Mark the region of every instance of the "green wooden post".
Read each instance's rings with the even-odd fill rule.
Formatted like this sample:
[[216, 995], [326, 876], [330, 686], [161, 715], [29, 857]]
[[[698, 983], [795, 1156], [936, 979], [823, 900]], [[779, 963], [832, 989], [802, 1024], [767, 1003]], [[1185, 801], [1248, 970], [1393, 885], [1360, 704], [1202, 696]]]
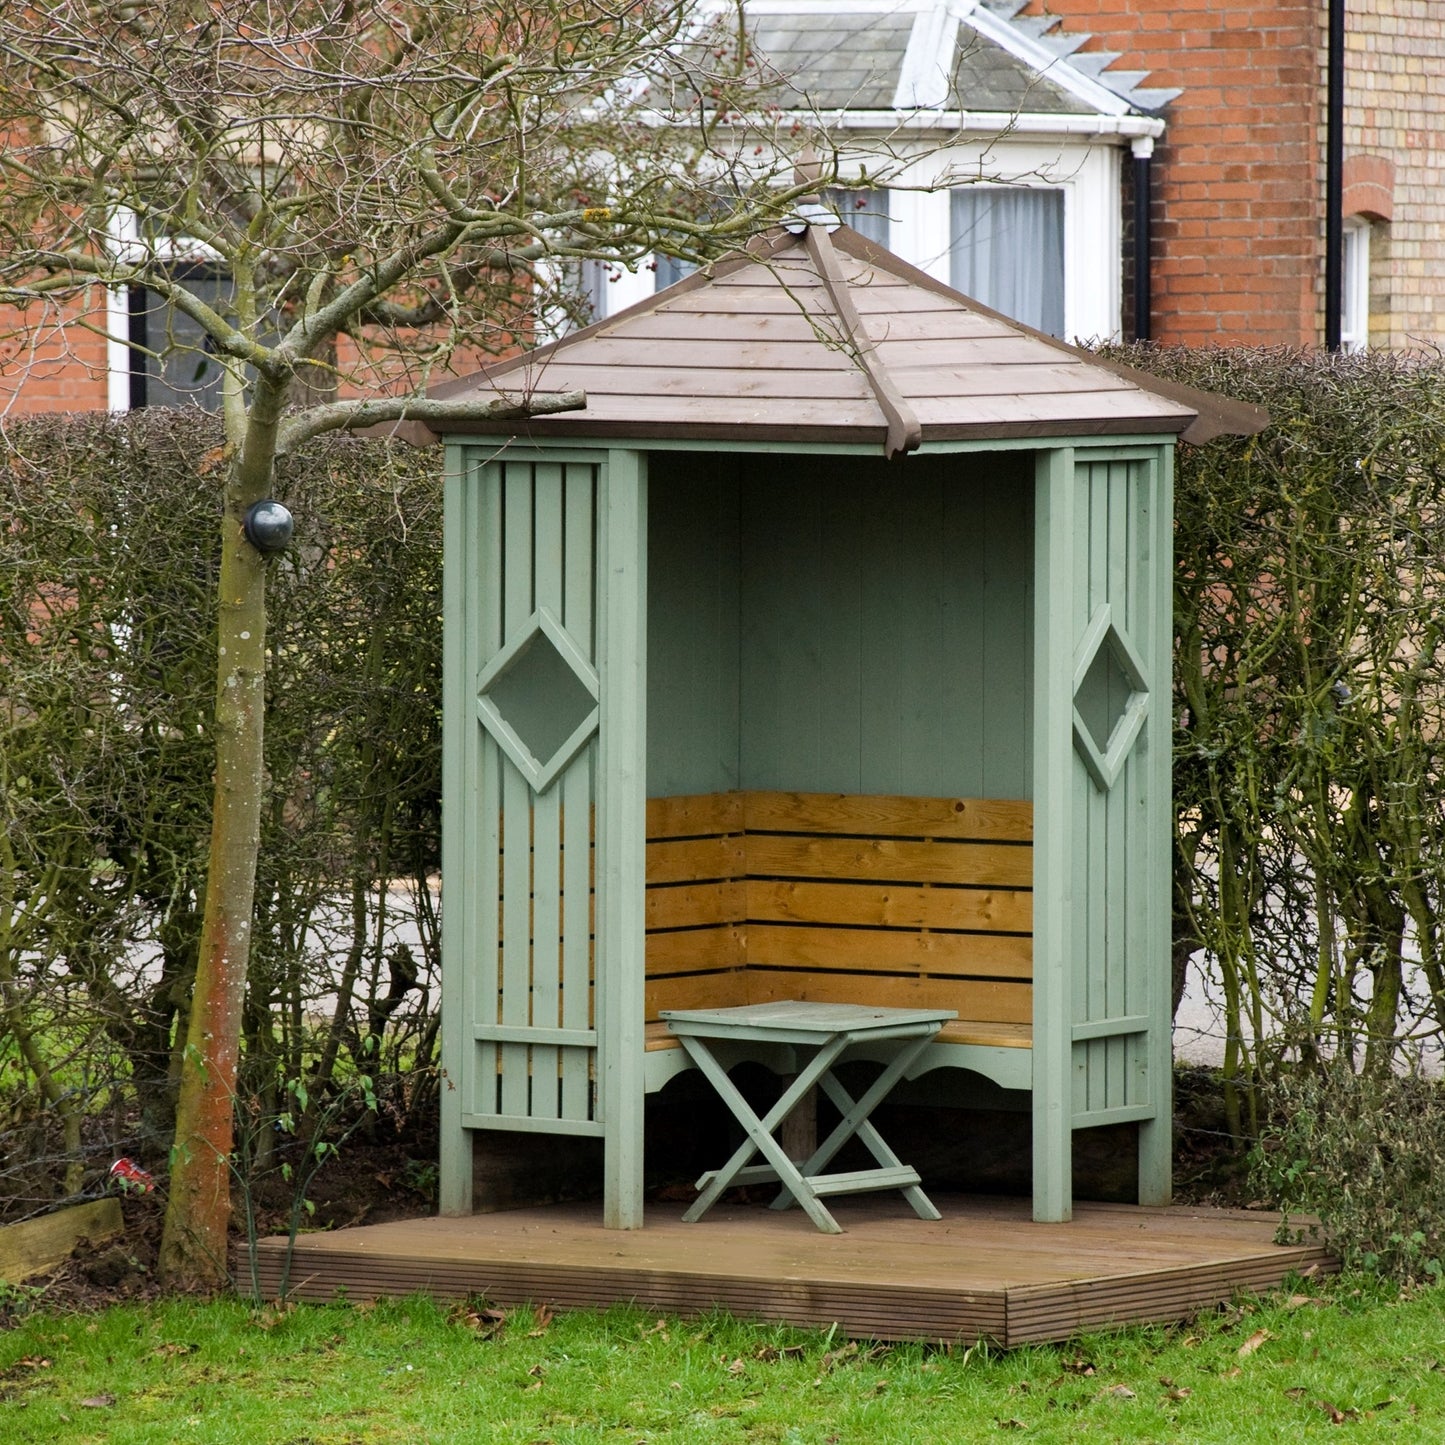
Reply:
[[1168, 1203], [1172, 1194], [1172, 1095], [1171, 874], [1173, 850], [1172, 763], [1173, 527], [1173, 447], [1161, 446], [1155, 466], [1154, 511], [1150, 518], [1154, 625], [1150, 660], [1153, 670], [1155, 697], [1146, 728], [1151, 845], [1146, 878], [1141, 880], [1148, 893], [1154, 925], [1148, 953], [1151, 991], [1149, 997], [1150, 1031], [1146, 1042], [1152, 1118], [1140, 1124], [1138, 1192], [1139, 1204], [1160, 1205]]
[[647, 484], [644, 454], [617, 448], [609, 453], [601, 489], [598, 523], [598, 602], [601, 735], [597, 793], [597, 998], [599, 1113], [604, 1129], [604, 1226], [623, 1229], [641, 1228], [643, 1165], [646, 732]]
[[1034, 922], [1032, 1138], [1034, 1218], [1042, 1222], [1060, 1222], [1071, 1218], [1072, 1186], [1071, 972], [1073, 794], [1073, 584], [1075, 461], [1073, 448], [1058, 448], [1038, 454], [1035, 479], [1034, 788]]
[[478, 503], [464, 473], [464, 452], [458, 445], [447, 446], [444, 492], [443, 719], [444, 723], [442, 877], [453, 884], [442, 941], [441, 1039], [444, 1068], [441, 1091], [441, 1128], [439, 1146], [439, 1210], [443, 1216], [465, 1216], [472, 1212], [473, 1168], [473, 1133], [461, 1123], [466, 1101], [465, 1060], [473, 1049], [468, 1035], [476, 923], [473, 890], [464, 885], [468, 852], [464, 834], [475, 825], [475, 810], [470, 805], [476, 783], [477, 731], [470, 697], [475, 671], [472, 654], [476, 624], [475, 569], [463, 564], [466, 545], [473, 532], [472, 511]]

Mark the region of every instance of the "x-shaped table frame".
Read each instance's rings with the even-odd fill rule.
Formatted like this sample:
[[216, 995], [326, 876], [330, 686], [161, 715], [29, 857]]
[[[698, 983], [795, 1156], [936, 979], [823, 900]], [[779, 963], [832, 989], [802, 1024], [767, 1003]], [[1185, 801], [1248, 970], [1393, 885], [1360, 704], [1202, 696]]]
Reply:
[[[730, 1186], [777, 1181], [782, 1187], [771, 1207], [779, 1209], [798, 1204], [821, 1232], [843, 1232], [822, 1201], [822, 1196], [899, 1189], [920, 1218], [936, 1221], [942, 1217], [923, 1191], [917, 1171], [900, 1160], [868, 1119], [949, 1019], [957, 1017], [954, 1011], [868, 1008], [854, 1005], [781, 1002], [720, 1009], [663, 1011], [660, 1015], [742, 1126], [746, 1140], [720, 1169], [708, 1171], [696, 1182], [701, 1194], [682, 1217], [687, 1223], [699, 1220]], [[724, 1041], [752, 1041], [815, 1049], [773, 1108], [760, 1117], [734, 1085], [713, 1049]], [[788, 1157], [774, 1133], [816, 1085], [840, 1111], [840, 1123], [801, 1165]], [[833, 1068], [852, 1046], [894, 1042], [898, 1047], [876, 1080], [856, 1101], [832, 1073]], [[820, 1172], [855, 1135], [877, 1161], [876, 1168], [830, 1174]], [[759, 1153], [766, 1163], [748, 1164]]]

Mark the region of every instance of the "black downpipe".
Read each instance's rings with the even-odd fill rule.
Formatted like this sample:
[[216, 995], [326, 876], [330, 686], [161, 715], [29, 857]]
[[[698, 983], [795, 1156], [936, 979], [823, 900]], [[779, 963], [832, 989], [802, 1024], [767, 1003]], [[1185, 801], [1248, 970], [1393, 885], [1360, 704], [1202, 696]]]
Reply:
[[1341, 350], [1343, 293], [1343, 207], [1345, 0], [1328, 0], [1327, 68], [1325, 278], [1324, 343], [1329, 352]]
[[1134, 236], [1134, 340], [1146, 342], [1151, 340], [1152, 292], [1151, 171], [1152, 141], [1141, 144], [1136, 142], [1133, 150], [1134, 170], [1133, 178]]

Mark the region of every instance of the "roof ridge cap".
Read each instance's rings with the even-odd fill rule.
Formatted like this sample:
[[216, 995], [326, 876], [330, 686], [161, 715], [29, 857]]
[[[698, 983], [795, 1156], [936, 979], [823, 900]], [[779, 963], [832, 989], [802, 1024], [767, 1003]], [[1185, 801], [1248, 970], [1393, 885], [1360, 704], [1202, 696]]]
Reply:
[[851, 344], [856, 362], [867, 378], [877, 403], [887, 423], [885, 449], [889, 460], [920, 446], [922, 430], [918, 417], [890, 376], [850, 296], [848, 279], [843, 276], [829, 230], [822, 226], [809, 225], [804, 237], [808, 252], [827, 291], [842, 331]]

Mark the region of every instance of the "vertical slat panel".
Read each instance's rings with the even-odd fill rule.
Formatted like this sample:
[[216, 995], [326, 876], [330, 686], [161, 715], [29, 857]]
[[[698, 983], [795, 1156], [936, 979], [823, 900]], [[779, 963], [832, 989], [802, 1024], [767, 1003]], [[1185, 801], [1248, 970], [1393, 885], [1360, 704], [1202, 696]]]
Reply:
[[[533, 848], [530, 1023], [540, 1028], [560, 1027], [561, 871], [561, 787], [556, 784], [532, 798]], [[564, 500], [562, 464], [542, 461], [534, 465], [533, 516], [533, 607], [546, 608], [561, 621], [564, 587]], [[559, 1115], [558, 1049], [553, 1045], [531, 1046], [531, 1118], [556, 1119]]]
[[1029, 661], [1032, 653], [1033, 591], [1032, 496], [1021, 496], [1006, 474], [990, 478], [987, 487], [969, 487], [959, 497], [973, 531], [972, 545], [953, 565], [966, 565], [983, 580], [980, 617], [984, 653], [981, 796], [993, 798], [1027, 798], [1032, 796], [1032, 760], [1027, 741], [1031, 736], [1033, 701]]
[[[943, 530], [943, 554], [950, 560], [943, 577], [944, 639], [939, 682], [944, 713], [955, 724], [954, 738], [976, 739], [975, 746], [949, 747], [945, 777], [956, 779], [956, 788], [961, 797], [1026, 796], [1022, 791], [1011, 795], [987, 790], [1008, 788], [1008, 774], [999, 764], [992, 727], [995, 697], [984, 667], [992, 649], [992, 596], [986, 584], [992, 546], [1004, 544], [998, 534], [997, 488], [980, 489], [956, 484], [945, 489], [946, 509]], [[1015, 508], [1004, 524], [1024, 532]], [[1018, 644], [1021, 652], [1029, 646], [1026, 618], [1023, 637]], [[1020, 718], [1015, 714], [1013, 738], [1016, 746]], [[952, 789], [947, 783], [939, 791], [945, 795]], [[959, 458], [961, 468], [971, 459]]]
[[1034, 773], [1035, 843], [1034, 847], [1033, 1134], [1033, 1210], [1037, 1221], [1061, 1221], [1071, 1217], [1071, 963], [1078, 944], [1074, 929], [1072, 849], [1077, 845], [1071, 831], [1076, 798], [1072, 738], [1072, 677], [1076, 606], [1076, 485], [1073, 449], [1061, 448], [1037, 453], [1035, 486]]
[[950, 788], [938, 770], [946, 758], [944, 719], [937, 703], [937, 678], [942, 645], [942, 574], [947, 561], [942, 551], [943, 523], [943, 477], [934, 476], [914, 488], [908, 507], [893, 506], [898, 518], [897, 539], [898, 574], [903, 578], [909, 595], [908, 612], [918, 619], [915, 625], [895, 630], [892, 642], [897, 668], [897, 691], [894, 706], [899, 715], [897, 786], [900, 792], [918, 775], [928, 793], [946, 794]]
[[[478, 840], [476, 889], [478, 898], [478, 954], [476, 964], [476, 1003], [473, 1018], [477, 1023], [499, 1023], [501, 976], [502, 759], [498, 748], [473, 715], [472, 722], [481, 741], [476, 787]], [[505, 480], [501, 464], [491, 463], [481, 469], [477, 543], [481, 558], [481, 581], [477, 616], [478, 666], [501, 649], [503, 642], [503, 597], [506, 567], [503, 539]], [[486, 1112], [496, 1111], [501, 1056], [496, 1044], [479, 1043], [476, 1048], [478, 1084], [471, 1107]], [[467, 679], [474, 709], [475, 676]]]
[[[592, 1026], [591, 851], [595, 741], [569, 766], [560, 783], [562, 811], [562, 1027], [584, 1030]], [[565, 471], [565, 546], [562, 619], [570, 635], [595, 665], [594, 590], [595, 535], [594, 530], [595, 466], [572, 463]], [[591, 1050], [564, 1049], [561, 1062], [561, 1113], [565, 1119], [584, 1120], [591, 1117]]]
[[907, 541], [899, 533], [897, 502], [885, 491], [875, 491], [863, 499], [861, 513], [868, 538], [868, 565], [862, 576], [861, 639], [864, 686], [860, 711], [860, 759], [865, 759], [869, 792], [898, 793], [905, 791], [901, 779], [902, 746], [900, 700], [902, 657], [894, 646], [903, 631], [898, 619], [908, 615], [903, 604], [908, 595], [902, 586], [892, 585]]
[[[1086, 774], [1077, 766], [1074, 770], [1075, 821], [1074, 904], [1078, 920], [1078, 945], [1072, 981], [1075, 1024], [1091, 1017], [1095, 981], [1103, 976], [1104, 928], [1104, 901], [1097, 886], [1104, 844], [1103, 799]], [[1078, 607], [1074, 614], [1072, 636], [1076, 647], [1095, 610], [1105, 601], [1103, 593], [1107, 578], [1108, 544], [1107, 489], [1094, 485], [1095, 464], [1081, 461], [1077, 473], [1079, 505], [1079, 549]], [[1074, 1050], [1074, 1109], [1080, 1114], [1094, 1105], [1089, 1084], [1099, 1075], [1093, 1061], [1098, 1046], [1090, 1043]]]
[[[513, 766], [502, 764], [502, 811], [504, 823], [502, 882], [502, 1024], [525, 1027], [530, 1021], [529, 999], [532, 867], [532, 793], [527, 779]], [[534, 609], [533, 544], [533, 468], [529, 463], [505, 462], [503, 542], [506, 564], [502, 600], [504, 640], [511, 640], [524, 625]], [[509, 1042], [501, 1045], [501, 1113], [520, 1117], [529, 1113], [529, 1045]]]
[[604, 1128], [604, 1224], [610, 1228], [639, 1228], [642, 1224], [642, 1168], [645, 912], [647, 485], [645, 454], [618, 449], [610, 452], [599, 497], [598, 632], [601, 687], [597, 827], [597, 967], [600, 1089], [599, 1112]]
[[1146, 1041], [1147, 1086], [1154, 1116], [1141, 1127], [1139, 1146], [1139, 1203], [1149, 1205], [1164, 1204], [1170, 1199], [1172, 1152], [1170, 989], [1170, 891], [1173, 827], [1171, 792], [1172, 721], [1171, 710], [1173, 531], [1173, 448], [1161, 447], [1152, 466], [1153, 507], [1150, 516], [1149, 584], [1145, 592], [1152, 623], [1147, 653], [1159, 705], [1150, 709], [1144, 740], [1146, 819], [1139, 874], [1147, 888], [1149, 923], [1141, 966], [1144, 1010], [1152, 1022]]
[[[1103, 963], [1101, 1012], [1093, 1017], [1111, 1017], [1123, 1014], [1125, 963], [1130, 945], [1128, 843], [1138, 769], [1132, 755], [1114, 789], [1103, 797], [1106, 825], [1103, 883], [1106, 913], [1106, 953]], [[1133, 522], [1135, 463], [1116, 460], [1096, 469], [1096, 474], [1107, 484], [1109, 517], [1109, 598], [1119, 625], [1128, 633], [1133, 609], [1129, 581], [1136, 529]], [[1109, 1040], [1101, 1061], [1103, 1108], [1121, 1106], [1128, 1101], [1122, 1041]], [[1120, 717], [1129, 699], [1126, 681], [1113, 670], [1116, 695], [1110, 699], [1111, 715]]]
[[467, 882], [478, 847], [480, 814], [470, 801], [478, 797], [479, 761], [482, 742], [471, 699], [480, 624], [476, 580], [485, 563], [477, 554], [480, 540], [477, 522], [479, 480], [461, 448], [448, 447], [444, 493], [444, 594], [443, 793], [448, 808], [443, 839], [443, 877], [447, 892], [448, 921], [442, 937], [442, 1049], [452, 1088], [443, 1088], [439, 1167], [439, 1208], [444, 1215], [463, 1216], [472, 1212], [472, 1136], [462, 1123], [462, 1114], [476, 1105], [478, 1061], [470, 1033], [476, 1009], [477, 972], [483, 958], [477, 889]]
[[845, 488], [841, 493], [825, 492], [821, 519], [827, 526], [827, 551], [810, 582], [816, 588], [819, 635], [814, 647], [819, 660], [817, 710], [813, 723], [816, 755], [813, 777], [827, 776], [839, 791], [863, 791], [866, 762], [860, 731], [865, 684], [871, 680], [870, 661], [860, 643], [860, 631], [866, 611], [861, 553], [866, 532], [864, 499], [858, 488]]
[[[1127, 766], [1125, 802], [1128, 812], [1128, 833], [1121, 865], [1124, 871], [1126, 899], [1126, 940], [1118, 989], [1117, 1013], [1148, 1015], [1149, 1003], [1140, 986], [1160, 963], [1153, 953], [1151, 918], [1153, 871], [1147, 850], [1150, 839], [1150, 783], [1152, 763], [1149, 723], [1157, 709], [1170, 707], [1172, 675], [1158, 676], [1154, 669], [1155, 616], [1152, 603], [1154, 582], [1152, 529], [1155, 512], [1156, 473], [1153, 464], [1142, 460], [1130, 466], [1129, 556], [1126, 580], [1129, 633], [1144, 665], [1149, 693], [1149, 716]], [[1147, 1103], [1148, 1082], [1147, 1055], [1149, 1039], [1136, 1037], [1121, 1041], [1119, 1067], [1122, 1078], [1122, 1103]]]

